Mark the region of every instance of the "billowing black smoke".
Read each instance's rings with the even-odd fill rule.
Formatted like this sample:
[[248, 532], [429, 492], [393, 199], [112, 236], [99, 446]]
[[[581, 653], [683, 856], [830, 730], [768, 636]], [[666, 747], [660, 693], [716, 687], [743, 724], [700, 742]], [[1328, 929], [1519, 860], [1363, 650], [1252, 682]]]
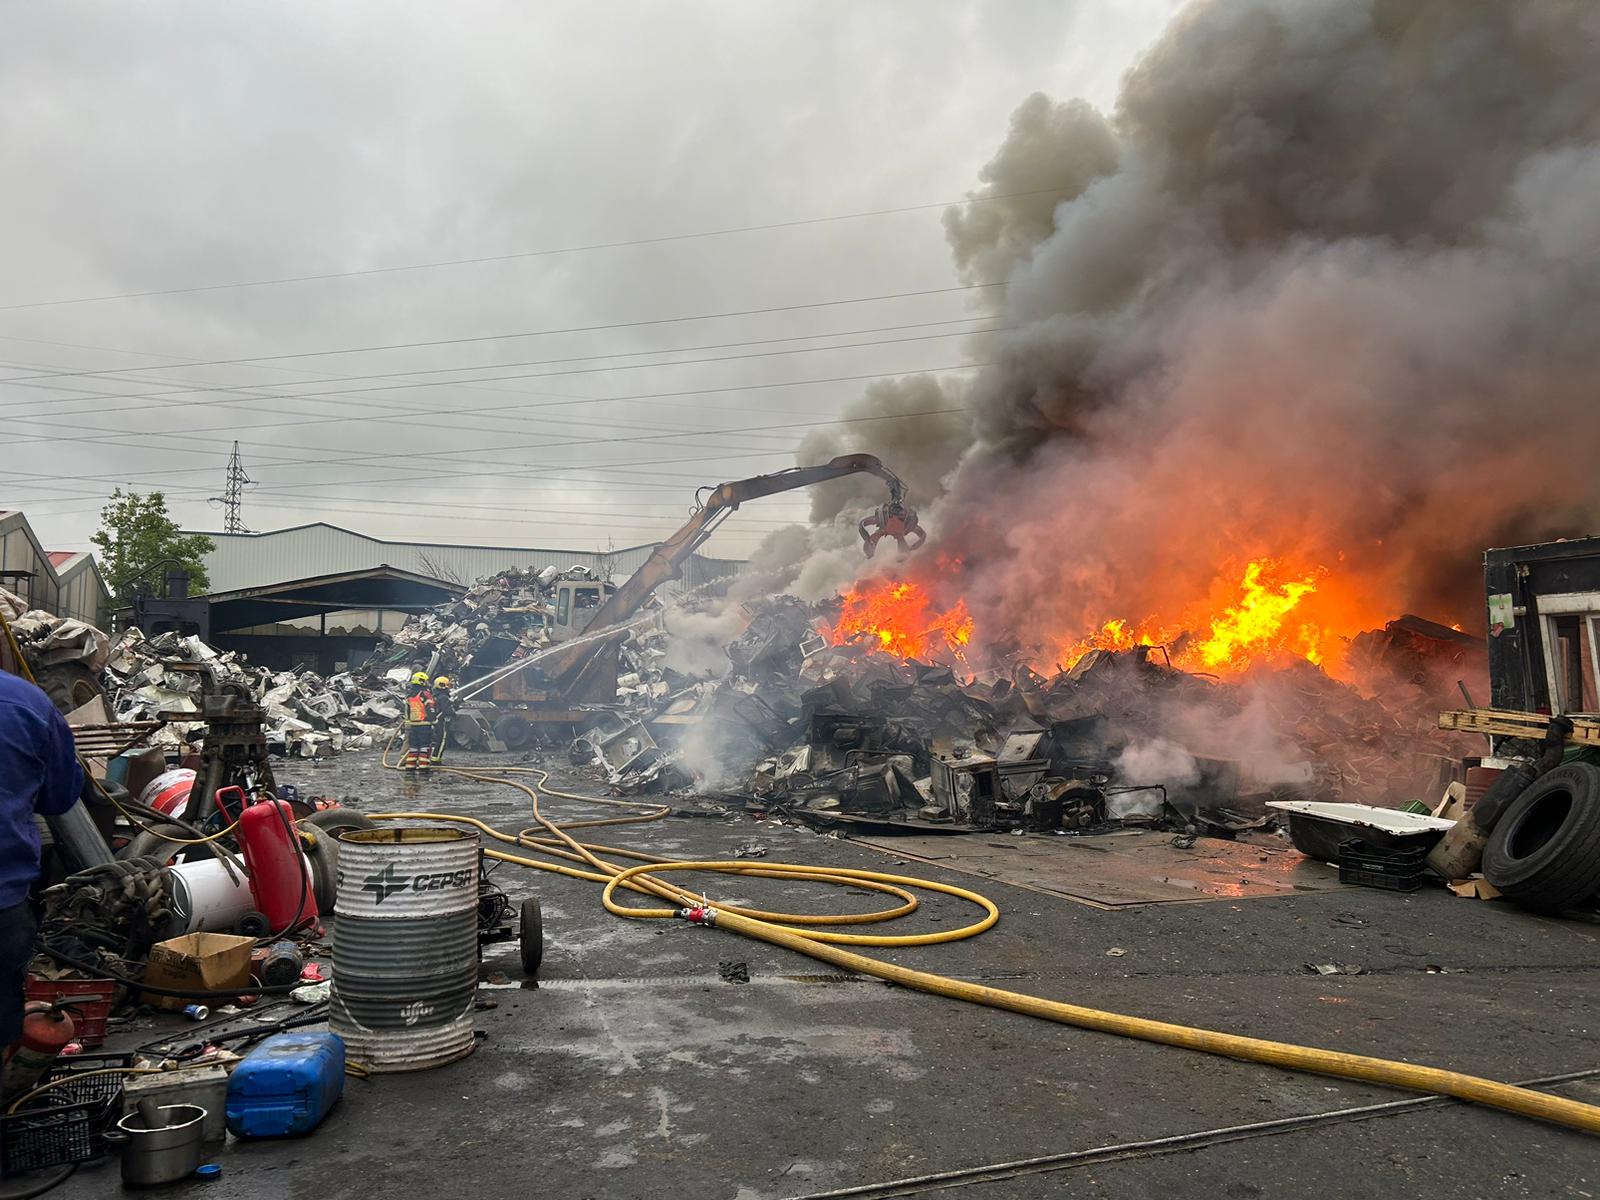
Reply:
[[[1010, 279], [1000, 310], [1006, 333], [989, 337], [982, 357], [999, 360], [962, 387], [920, 378], [875, 388], [860, 403], [871, 414], [960, 404], [971, 418], [864, 423], [806, 442], [805, 462], [845, 450], [874, 450], [915, 481], [935, 550], [965, 564], [952, 587], [966, 597], [982, 637], [1041, 647], [1112, 617], [1171, 611], [1215, 588], [1224, 562], [1264, 556], [1323, 567], [1348, 609], [1391, 615], [1410, 609], [1477, 621], [1483, 547], [1594, 530], [1600, 508], [1600, 3], [1572, 0], [1195, 0], [1128, 74], [1113, 114], [1035, 94], [1023, 102], [975, 197], [1061, 186], [1059, 198], [1024, 196], [950, 211], [945, 223], [957, 270], [966, 280]], [[815, 536], [805, 563], [809, 583], [842, 583], [849, 555], [818, 556]], [[820, 500], [814, 516], [829, 520], [851, 496], [846, 489]]]

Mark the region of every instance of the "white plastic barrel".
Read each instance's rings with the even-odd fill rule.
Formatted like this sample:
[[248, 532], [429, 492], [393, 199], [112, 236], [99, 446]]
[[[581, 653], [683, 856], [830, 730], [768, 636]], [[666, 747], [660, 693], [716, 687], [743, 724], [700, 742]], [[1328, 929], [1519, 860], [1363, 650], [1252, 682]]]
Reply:
[[232, 932], [242, 916], [256, 909], [248, 877], [241, 869], [214, 858], [208, 858], [171, 864], [167, 869], [168, 886], [176, 922], [182, 925], [180, 932], [189, 933], [202, 931]]
[[338, 877], [333, 938], [333, 967], [329, 1027], [344, 1039], [350, 1058], [377, 1072], [399, 1072], [434, 1068], [469, 1054], [474, 1046], [473, 1012], [477, 981], [478, 836], [460, 829], [433, 827], [387, 827], [339, 832]]

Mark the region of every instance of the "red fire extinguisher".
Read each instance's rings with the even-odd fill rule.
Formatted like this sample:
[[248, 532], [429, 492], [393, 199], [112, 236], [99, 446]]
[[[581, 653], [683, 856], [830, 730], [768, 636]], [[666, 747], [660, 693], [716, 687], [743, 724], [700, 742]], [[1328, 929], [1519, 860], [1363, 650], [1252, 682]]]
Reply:
[[319, 914], [309, 868], [302, 855], [295, 828], [292, 807], [285, 801], [269, 797], [246, 807], [240, 816], [238, 832], [254, 901], [269, 928], [263, 934], [284, 934], [315, 920]]
[[40, 1001], [27, 1003], [21, 1036], [8, 1053], [0, 1090], [9, 1099], [32, 1089], [44, 1072], [52, 1066], [61, 1050], [73, 1041], [76, 1030], [74, 1022], [64, 1006], [59, 1007]]

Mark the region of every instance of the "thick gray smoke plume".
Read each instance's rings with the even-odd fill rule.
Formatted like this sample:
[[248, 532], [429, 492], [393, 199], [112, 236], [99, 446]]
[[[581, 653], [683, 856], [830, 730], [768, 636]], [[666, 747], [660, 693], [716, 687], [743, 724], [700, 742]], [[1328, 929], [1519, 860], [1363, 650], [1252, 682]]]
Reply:
[[[864, 411], [962, 404], [972, 418], [864, 424], [846, 440], [808, 442], [802, 460], [841, 449], [873, 449], [940, 502], [923, 512], [931, 543], [966, 565], [949, 587], [972, 607], [980, 640], [1006, 636], [1035, 651], [1114, 615], [1136, 618], [1208, 596], [1226, 562], [1269, 555], [1326, 568], [1331, 592], [1375, 621], [1410, 609], [1481, 625], [1480, 552], [1485, 546], [1593, 531], [1600, 513], [1600, 59], [1600, 3], [1571, 0], [1196, 0], [1128, 75], [1113, 115], [1035, 95], [1024, 101], [976, 196], [1060, 186], [1059, 197], [1021, 197], [950, 212], [945, 222], [957, 269], [966, 279], [1010, 278], [1001, 314], [1009, 332], [984, 343], [990, 366], [965, 390], [914, 379], [868, 392]], [[819, 498], [815, 516], [829, 520], [849, 495]]]

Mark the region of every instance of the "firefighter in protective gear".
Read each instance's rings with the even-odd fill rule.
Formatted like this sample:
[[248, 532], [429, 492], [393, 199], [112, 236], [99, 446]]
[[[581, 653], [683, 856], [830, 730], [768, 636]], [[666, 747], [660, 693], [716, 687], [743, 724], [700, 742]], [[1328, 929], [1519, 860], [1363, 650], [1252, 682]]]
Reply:
[[426, 672], [418, 671], [413, 674], [405, 703], [404, 723], [406, 735], [406, 751], [402, 764], [406, 772], [426, 773], [430, 767], [436, 706]]
[[432, 764], [441, 764], [451, 722], [456, 713], [450, 689], [451, 681], [448, 676], [441, 675], [433, 680], [432, 693], [436, 708], [434, 731], [430, 760]]

